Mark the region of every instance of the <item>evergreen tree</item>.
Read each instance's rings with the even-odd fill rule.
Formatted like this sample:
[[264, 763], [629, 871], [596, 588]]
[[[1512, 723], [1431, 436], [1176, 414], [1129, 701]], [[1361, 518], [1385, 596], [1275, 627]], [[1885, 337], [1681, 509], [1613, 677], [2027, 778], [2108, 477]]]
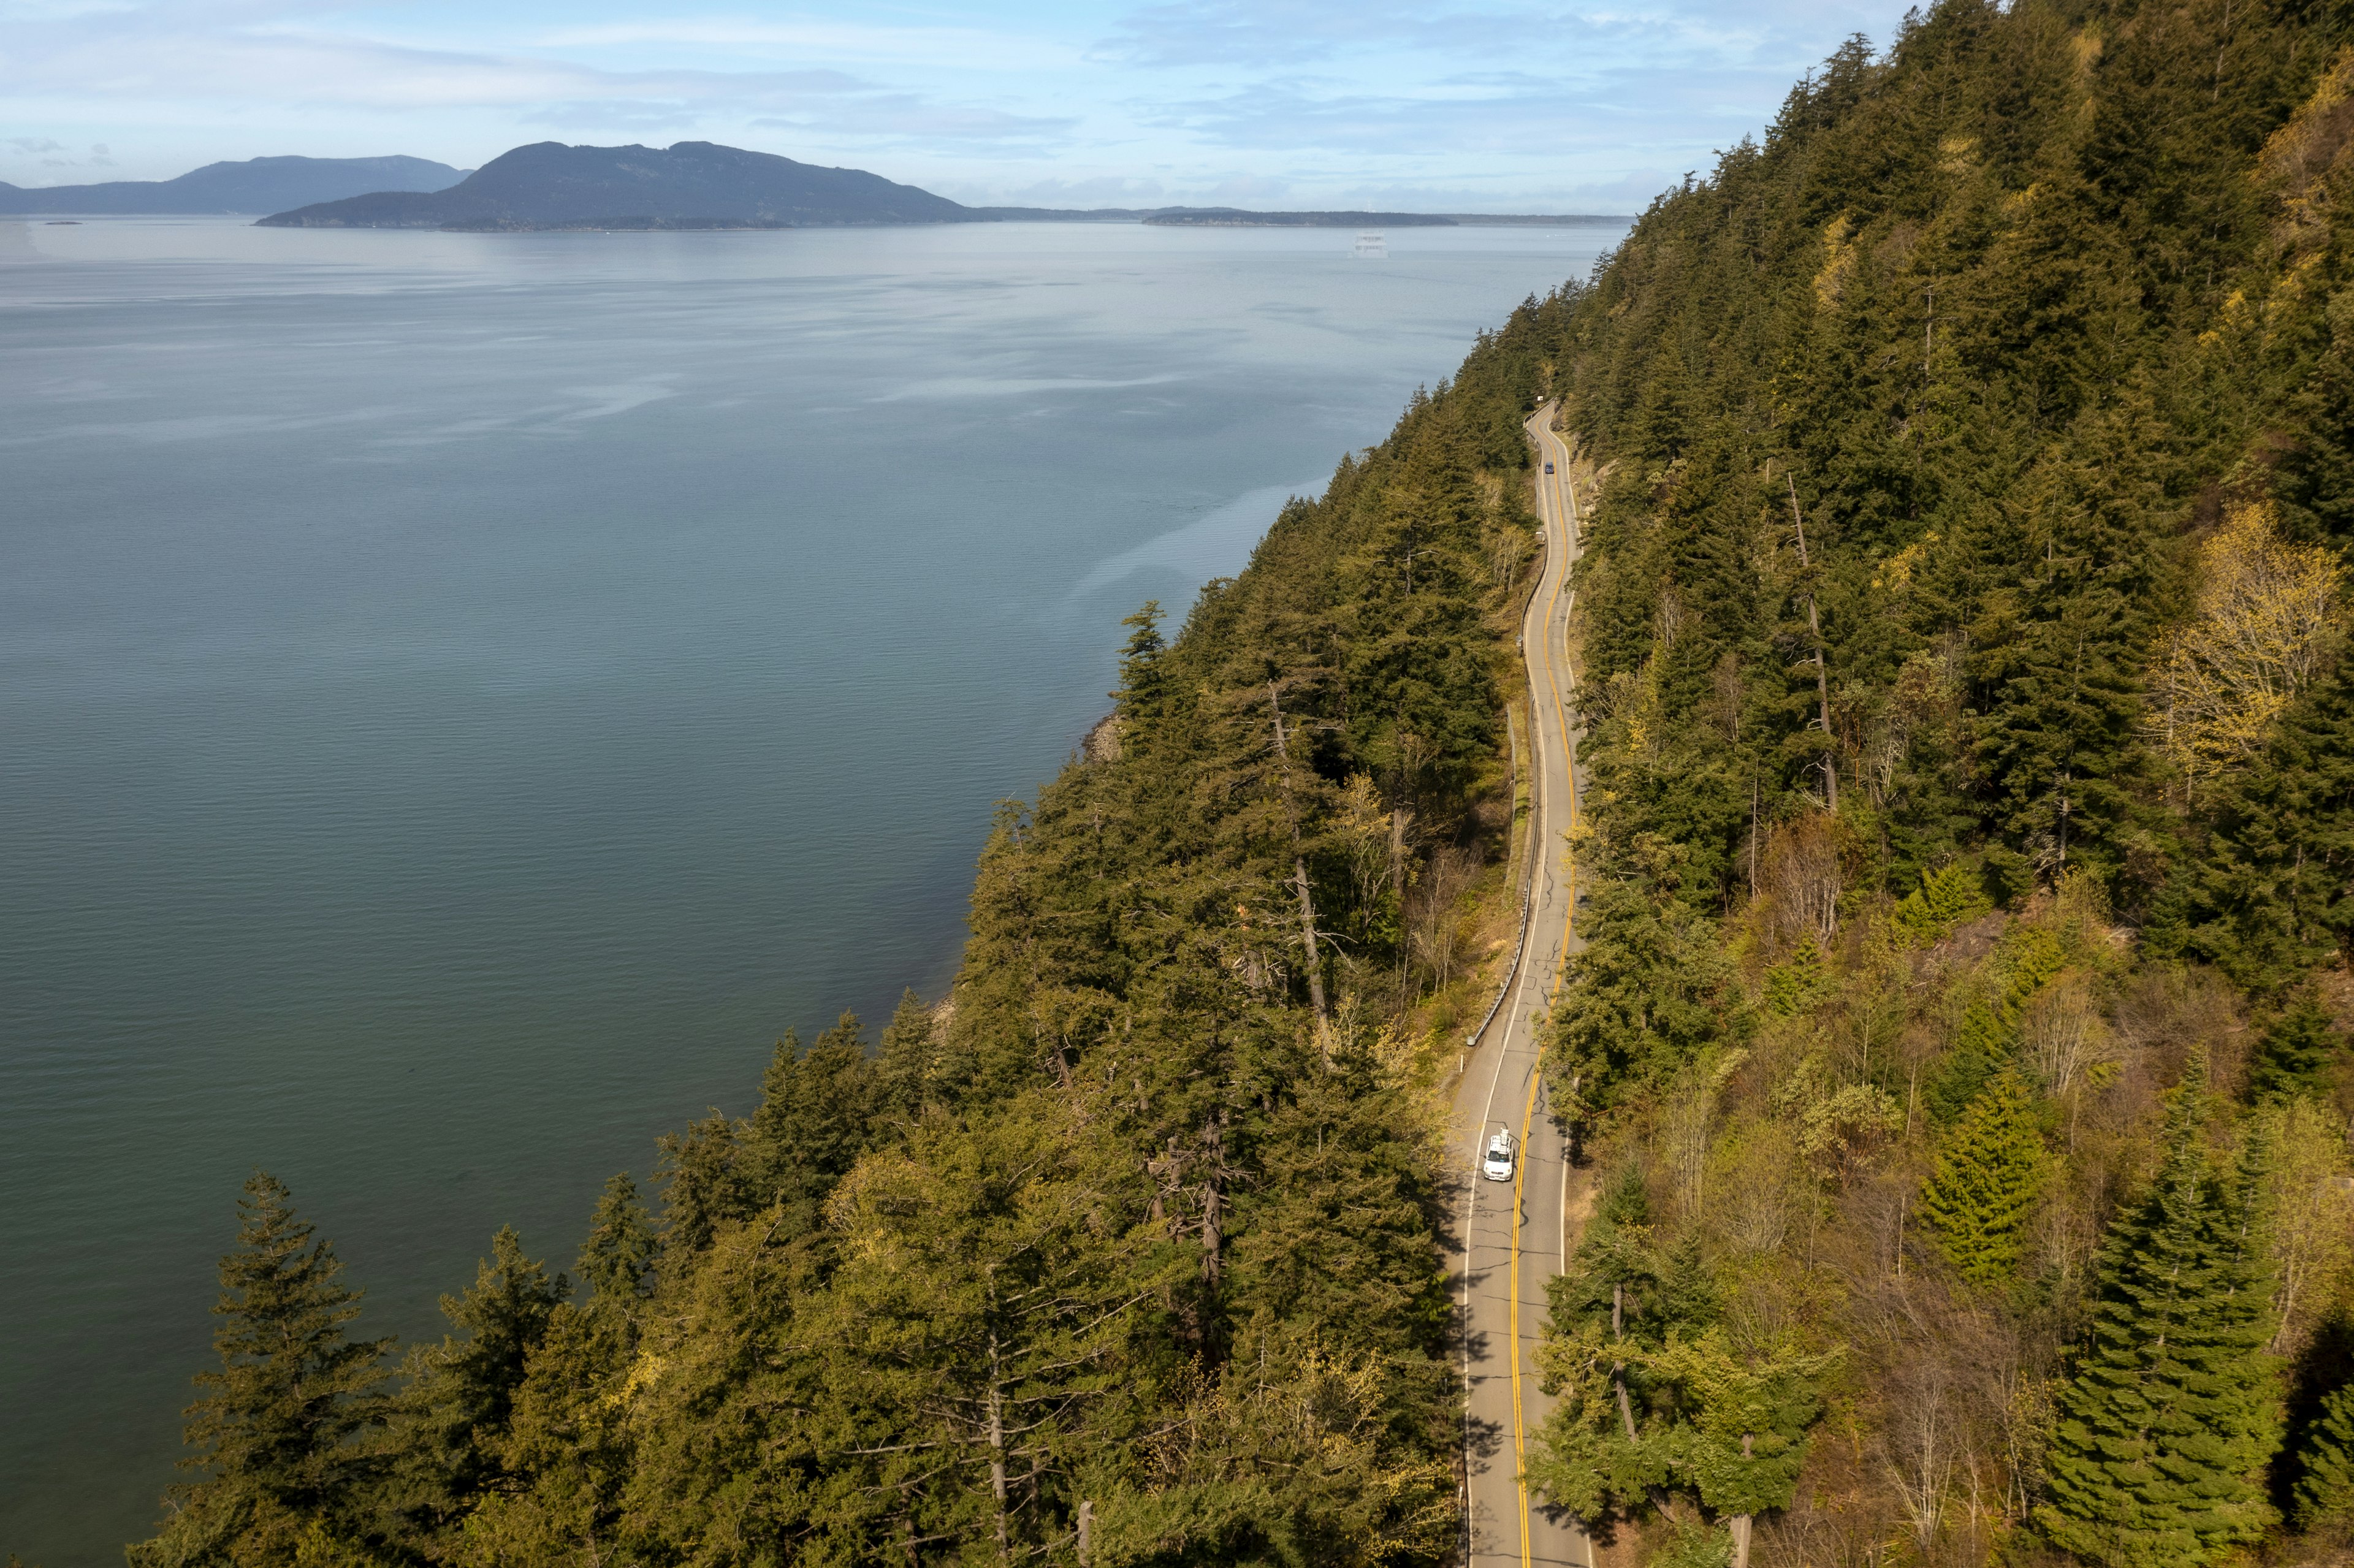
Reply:
[[1148, 600], [1138, 611], [1123, 619], [1121, 625], [1131, 630], [1119, 658], [1120, 688], [1111, 694], [1123, 726], [1122, 746], [1146, 744], [1152, 726], [1163, 712], [1167, 697], [1167, 683], [1161, 659], [1168, 646], [1160, 630], [1162, 614], [1159, 600]]
[[610, 1179], [598, 1202], [578, 1263], [578, 1275], [592, 1294], [592, 1302], [599, 1308], [615, 1307], [631, 1312], [646, 1292], [658, 1248], [656, 1234], [629, 1172], [621, 1172]]
[[461, 1297], [442, 1297], [440, 1307], [458, 1334], [412, 1352], [407, 1367], [408, 1383], [396, 1402], [389, 1444], [393, 1472], [385, 1485], [383, 1505], [398, 1533], [419, 1542], [461, 1515], [476, 1499], [508, 1478], [502, 1456], [518, 1392], [557, 1308], [570, 1292], [565, 1275], [549, 1277], [543, 1265], [527, 1257], [513, 1227], [502, 1227], [493, 1239], [493, 1255], [478, 1264], [477, 1281]]
[[2186, 1081], [2171, 1097], [2161, 1165], [2147, 1194], [2113, 1223], [2102, 1244], [2091, 1334], [2062, 1393], [2046, 1467], [2050, 1501], [2037, 1510], [2036, 1520], [2052, 1544], [2086, 1561], [2123, 1568], [2211, 1563], [2260, 1537], [2274, 1517], [2263, 1474], [2280, 1441], [2276, 1369], [2264, 1349], [2269, 1336], [2269, 1284], [2248, 1223], [2255, 1194], [2221, 1180], [2201, 1149], [2204, 1059], [2195, 1054]]
[[2324, 1072], [2338, 1056], [2343, 1042], [2328, 1012], [2310, 992], [2299, 995], [2266, 1032], [2257, 1048], [2252, 1068], [2251, 1087], [2258, 1100], [2285, 1100], [2317, 1092]]
[[1829, 990], [1830, 976], [1819, 942], [1810, 933], [1799, 942], [1787, 960], [1767, 969], [1764, 980], [1764, 996], [1768, 1011], [1780, 1017], [1791, 1017], [1814, 1006]]
[[[741, 1125], [714, 1107], [708, 1116], [656, 1140], [660, 1164], [657, 1179], [663, 1189], [662, 1252], [680, 1263], [708, 1246], [719, 1225], [746, 1218], [757, 1210], [761, 1201], [748, 1167]], [[798, 1055], [798, 1039], [790, 1033], [777, 1046], [777, 1059]]]
[[2302, 1530], [2354, 1515], [2354, 1383], [2340, 1386], [2326, 1396], [2299, 1456], [2299, 1474], [2294, 1492], [2297, 1524]]
[[2302, 538], [2330, 541], [2342, 548], [2354, 540], [2354, 293], [2340, 292], [2331, 300], [2327, 313], [2330, 340], [2308, 378], [2290, 403], [2290, 447], [2282, 454], [2274, 476], [2274, 488], [2292, 530]]
[[2050, 1160], [2036, 1124], [2031, 1097], [2018, 1072], [2006, 1066], [1992, 1076], [1941, 1145], [1935, 1171], [1923, 1188], [1919, 1213], [1936, 1233], [1940, 1247], [1964, 1279], [1982, 1287], [1998, 1287], [2011, 1279], [2023, 1252], [2027, 1222], [2049, 1173]]
[[1992, 906], [1974, 869], [1957, 860], [1924, 876], [1920, 886], [1900, 902], [1893, 916], [1896, 924], [1913, 941], [1925, 945], [1940, 939], [1955, 927], [1991, 911]]
[[1235, 1318], [1276, 1319], [1299, 1313], [1320, 1322], [1362, 1313], [1354, 1339], [1389, 1357], [1393, 1376], [1404, 1379], [1440, 1375], [1451, 1312], [1443, 1262], [1424, 1216], [1437, 1196], [1428, 1171], [1389, 1135], [1405, 1111], [1396, 1090], [1381, 1088], [1364, 1052], [1344, 1049], [1334, 1072], [1303, 1073], [1297, 1095], [1267, 1119], [1262, 1142], [1265, 1180], [1236, 1199], [1228, 1304]]
[[1746, 1565], [1751, 1521], [1756, 1514], [1789, 1508], [1807, 1457], [1810, 1429], [1823, 1414], [1822, 1382], [1841, 1358], [1838, 1352], [1808, 1354], [1786, 1342], [1744, 1351], [1722, 1329], [1712, 1329], [1689, 1340], [1676, 1340], [1649, 1358], [1648, 1373], [1655, 1382], [1674, 1387], [1689, 1423], [1677, 1436], [1675, 1471], [1710, 1511], [1733, 1524], [1735, 1565]]
[[2005, 937], [1990, 978], [1994, 984], [1988, 994], [1972, 998], [1959, 1019], [1953, 1045], [1924, 1087], [1924, 1099], [1935, 1121], [1949, 1122], [1963, 1114], [1990, 1081], [2013, 1060], [2025, 1003], [2062, 969], [2066, 955], [2056, 938], [2041, 927], [2015, 922]]
[[506, 1476], [501, 1487], [480, 1497], [461, 1522], [457, 1552], [446, 1534], [432, 1546], [461, 1561], [560, 1568], [610, 1552], [622, 1518], [621, 1503], [636, 1457], [629, 1372], [637, 1363], [627, 1322], [591, 1303], [586, 1310], [568, 1302], [557, 1306], [514, 1400], [512, 1417], [497, 1453]]
[[1963, 1115], [2003, 1067], [2009, 1054], [2009, 1036], [1985, 999], [1974, 999], [1966, 1008], [1956, 1029], [1954, 1045], [1924, 1085], [1923, 1099], [1934, 1121], [1949, 1122]]
[[2181, 876], [2190, 952], [2212, 959], [2239, 983], [2265, 991], [2284, 988], [2354, 941], [2354, 661], [2342, 660], [2283, 715], [2260, 756], [2249, 766], [2227, 775], [2211, 813], [2213, 826], [2200, 853]]
[[[822, 1349], [832, 1336], [808, 1320], [824, 1297], [818, 1286], [826, 1248], [806, 1235], [788, 1236], [779, 1210], [724, 1224], [693, 1270], [666, 1273], [630, 1339], [598, 1320], [551, 1330], [547, 1372], [525, 1390], [546, 1404], [519, 1404], [519, 1438], [539, 1450], [532, 1512], [518, 1515], [516, 1525], [544, 1530], [559, 1519], [601, 1525], [619, 1551], [638, 1561], [682, 1562], [720, 1542], [737, 1562], [790, 1562], [820, 1518], [829, 1470], [840, 1478], [860, 1467], [853, 1453], [874, 1440], [857, 1427], [871, 1413], [843, 1407], [824, 1387]], [[832, 1498], [835, 1519], [864, 1511], [854, 1493]]]
[[1614, 1510], [1639, 1506], [1653, 1489], [1669, 1485], [1690, 1446], [1691, 1408], [1683, 1398], [1677, 1357], [1689, 1339], [1711, 1328], [1715, 1308], [1695, 1246], [1667, 1248], [1655, 1236], [1640, 1171], [1630, 1167], [1608, 1187], [1569, 1267], [1548, 1282], [1549, 1311], [1536, 1356], [1547, 1387], [1558, 1399], [1530, 1462], [1530, 1477], [1553, 1501], [1589, 1520]]
[[780, 1044], [763, 1080], [763, 1101], [743, 1134], [745, 1178], [758, 1207], [779, 1203], [784, 1211], [783, 1234], [789, 1237], [815, 1231], [824, 1199], [867, 1146], [874, 1089], [873, 1070], [863, 1045], [861, 1024], [854, 1013], [844, 1012], [834, 1026], [824, 1032], [802, 1054], [790, 1033]]
[[1132, 1402], [1148, 1391], [1130, 1343], [1190, 1260], [1140, 1213], [1105, 1202], [1100, 1162], [1119, 1155], [1070, 1107], [1034, 1103], [1009, 1105], [968, 1130], [927, 1122], [906, 1145], [861, 1164], [837, 1206], [844, 1261], [806, 1339], [823, 1351], [810, 1385], [822, 1402], [805, 1428], [811, 1441], [839, 1433], [839, 1484], [811, 1500], [811, 1528], [840, 1559], [881, 1559], [907, 1538], [944, 1542], [975, 1559], [1035, 1555], [1072, 1534], [1082, 1464], [1135, 1430]]
[[286, 1186], [259, 1171], [245, 1183], [237, 1247], [222, 1258], [215, 1345], [222, 1367], [195, 1379], [206, 1396], [189, 1407], [186, 1440], [197, 1452], [183, 1464], [206, 1473], [202, 1481], [175, 1489], [175, 1508], [156, 1538], [130, 1549], [134, 1568], [221, 1562], [292, 1563], [304, 1539], [353, 1539], [367, 1462], [351, 1439], [377, 1416], [387, 1340], [354, 1340], [346, 1331], [359, 1315], [359, 1293], [338, 1283], [342, 1266], [331, 1245], [297, 1216]]
[[564, 1300], [551, 1307], [544, 1331], [529, 1355], [495, 1451], [504, 1476], [500, 1487], [478, 1498], [462, 1523], [469, 1562], [556, 1567], [607, 1553], [621, 1525], [623, 1498], [638, 1456], [630, 1372], [641, 1364], [642, 1319], [657, 1284], [657, 1236], [630, 1177], [620, 1172], [607, 1183], [579, 1256], [578, 1273], [594, 1292], [585, 1306]]
[[884, 1032], [875, 1065], [875, 1117], [881, 1120], [906, 1120], [917, 1115], [925, 1104], [943, 1097], [953, 1087], [946, 1081], [930, 1012], [910, 989], [904, 993]]
[[1587, 946], [1569, 961], [1567, 981], [1547, 1027], [1545, 1059], [1555, 1104], [1578, 1114], [1605, 1113], [1670, 1080], [1689, 1062], [1741, 1022], [1733, 973], [1708, 919], [1677, 898], [1650, 896], [1630, 882], [1598, 877], [1581, 916]]

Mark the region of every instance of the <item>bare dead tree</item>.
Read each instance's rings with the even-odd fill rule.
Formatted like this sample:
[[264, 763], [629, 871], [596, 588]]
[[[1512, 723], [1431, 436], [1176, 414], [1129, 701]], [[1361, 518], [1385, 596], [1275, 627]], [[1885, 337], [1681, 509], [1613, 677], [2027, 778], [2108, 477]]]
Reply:
[[1769, 832], [1757, 874], [1759, 890], [1772, 898], [1776, 944], [1786, 950], [1809, 936], [1829, 943], [1838, 930], [1838, 903], [1842, 888], [1843, 874], [1838, 840], [1833, 832], [1829, 813], [1810, 812]]
[[1331, 1026], [1319, 949], [1311, 888], [1305, 863], [1300, 817], [1289, 764], [1284, 718], [1280, 706], [1277, 682], [1269, 680], [1268, 692], [1276, 750], [1294, 858], [1292, 884], [1297, 893], [1304, 958], [1320, 1055], [1328, 1072], [1332, 1065]]
[[1827, 662], [1811, 577], [1809, 558], [1803, 528], [1803, 518], [1795, 489], [1794, 476], [1786, 472], [1802, 573], [1808, 574], [1806, 595], [1819, 694], [1819, 721], [1828, 747], [1822, 764], [1826, 783], [1826, 806], [1835, 813], [1838, 806], [1838, 782], [1836, 760], [1836, 740], [1828, 697]]

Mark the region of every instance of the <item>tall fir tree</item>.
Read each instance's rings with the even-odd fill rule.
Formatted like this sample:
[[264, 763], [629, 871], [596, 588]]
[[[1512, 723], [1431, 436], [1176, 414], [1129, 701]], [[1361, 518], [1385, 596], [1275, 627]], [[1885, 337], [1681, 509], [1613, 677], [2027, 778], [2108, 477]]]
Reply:
[[1167, 700], [1167, 680], [1162, 659], [1168, 646], [1160, 630], [1163, 612], [1158, 600], [1150, 600], [1120, 622], [1131, 631], [1119, 654], [1120, 688], [1111, 694], [1122, 726], [1121, 744], [1141, 747], [1149, 745], [1151, 727], [1161, 715]]
[[1980, 1287], [1998, 1287], [2012, 1279], [2023, 1253], [2028, 1222], [2050, 1171], [2050, 1159], [2037, 1126], [2033, 1100], [2017, 1070], [2007, 1066], [1997, 1072], [1972, 1101], [1939, 1150], [1935, 1170], [1923, 1188], [1920, 1214], [1935, 1233], [1941, 1249], [1963, 1278]]
[[327, 1542], [355, 1540], [369, 1463], [352, 1439], [377, 1415], [387, 1340], [355, 1340], [347, 1331], [359, 1314], [359, 1294], [339, 1283], [342, 1266], [331, 1245], [298, 1216], [285, 1184], [259, 1171], [245, 1184], [237, 1246], [221, 1259], [215, 1345], [222, 1367], [195, 1379], [205, 1396], [186, 1410], [186, 1441], [197, 1452], [183, 1463], [206, 1478], [173, 1490], [173, 1511], [155, 1538], [128, 1549], [133, 1568], [166, 1568], [205, 1563], [290, 1563]]
[[2317, 1092], [2324, 1073], [2338, 1054], [2344, 1042], [2328, 1012], [2310, 992], [2300, 994], [2265, 1033], [2257, 1048], [2251, 1069], [2250, 1087], [2259, 1100], [2285, 1100]]
[[875, 1065], [874, 1116], [885, 1121], [906, 1121], [919, 1112], [923, 1106], [952, 1089], [945, 1075], [932, 1015], [911, 989], [904, 993], [884, 1032]]
[[1530, 1478], [1554, 1502], [1591, 1520], [1610, 1510], [1641, 1507], [1649, 1495], [1670, 1483], [1694, 1449], [1690, 1402], [1681, 1398], [1687, 1369], [1674, 1360], [1712, 1328], [1716, 1307], [1695, 1246], [1661, 1247], [1654, 1231], [1641, 1171], [1630, 1167], [1607, 1188], [1568, 1268], [1547, 1282], [1550, 1311], [1536, 1356], [1548, 1390], [1558, 1397], [1530, 1460]]
[[1924, 875], [1920, 886], [1900, 902], [1893, 916], [1896, 927], [1910, 939], [1925, 947], [1941, 938], [1957, 925], [1990, 912], [1993, 906], [1974, 867], [1958, 860]]
[[2238, 983], [2264, 991], [2283, 989], [2354, 942], [2354, 662], [2342, 659], [2282, 715], [2260, 755], [2222, 780], [2207, 843], [2181, 879], [2186, 945], [2194, 954], [2211, 959]]
[[780, 1044], [763, 1081], [763, 1101], [743, 1133], [744, 1168], [756, 1207], [782, 1204], [782, 1234], [789, 1237], [816, 1231], [824, 1199], [867, 1146], [874, 1076], [856, 1015], [846, 1012], [801, 1054], [791, 1034]]
[[2354, 1383], [2338, 1387], [2325, 1397], [2298, 1457], [2298, 1476], [2294, 1491], [2296, 1521], [2300, 1529], [2310, 1530], [2321, 1524], [2354, 1519]]
[[658, 1250], [657, 1234], [631, 1177], [625, 1171], [610, 1179], [593, 1213], [589, 1233], [584, 1241], [578, 1266], [579, 1279], [590, 1289], [595, 1305], [631, 1308], [645, 1295]]
[[2333, 542], [2343, 550], [2354, 537], [2354, 293], [2340, 293], [2332, 300], [2327, 313], [2331, 337], [2307, 380], [2291, 400], [2287, 448], [2281, 455], [2274, 475], [2274, 492], [2283, 503], [2284, 520], [2299, 537]]
[[390, 1464], [379, 1506], [389, 1535], [421, 1546], [433, 1531], [459, 1520], [482, 1494], [511, 1479], [502, 1455], [529, 1361], [546, 1339], [552, 1314], [570, 1293], [569, 1280], [529, 1257], [513, 1227], [502, 1227], [493, 1237], [492, 1256], [478, 1263], [477, 1281], [461, 1297], [442, 1297], [440, 1308], [457, 1333], [412, 1352], [405, 1369], [408, 1381], [394, 1403], [388, 1443]]
[[2229, 1181], [2213, 1168], [2200, 1142], [2207, 1108], [2204, 1054], [2195, 1054], [2186, 1081], [2171, 1097], [2160, 1167], [2147, 1193], [2110, 1225], [2098, 1257], [2096, 1299], [2089, 1337], [2060, 1396], [2046, 1467], [2050, 1500], [2037, 1510], [2036, 1520], [2052, 1544], [2089, 1562], [2122, 1568], [2171, 1568], [2216, 1563], [2260, 1538], [2274, 1518], [2264, 1473], [2281, 1440], [2277, 1366], [2265, 1351], [2270, 1332], [2270, 1286], [2260, 1245], [2251, 1230], [2257, 1172]]

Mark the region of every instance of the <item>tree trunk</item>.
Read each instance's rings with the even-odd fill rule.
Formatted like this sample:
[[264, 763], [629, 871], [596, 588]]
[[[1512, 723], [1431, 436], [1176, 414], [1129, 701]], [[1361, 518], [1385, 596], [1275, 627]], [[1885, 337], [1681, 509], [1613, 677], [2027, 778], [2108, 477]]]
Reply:
[[995, 1516], [995, 1534], [1000, 1562], [1011, 1562], [1011, 1552], [1008, 1513], [1008, 1485], [1005, 1456], [1000, 1349], [996, 1339], [992, 1333], [990, 1351], [991, 1377], [989, 1398], [987, 1436], [991, 1453], [991, 1474]]
[[1225, 1171], [1223, 1155], [1223, 1113], [1214, 1113], [1206, 1124], [1204, 1136], [1210, 1153], [1208, 1177], [1204, 1187], [1202, 1228], [1205, 1282], [1214, 1290], [1222, 1279], [1222, 1180]]
[[[1827, 807], [1835, 813], [1837, 807], [1837, 776], [1835, 758], [1835, 739], [1828, 701], [1827, 668], [1814, 592], [1809, 581], [1807, 597], [1819, 692], [1819, 721], [1832, 751], [1827, 752], [1823, 764], [1827, 788]], [[1802, 571], [1811, 570], [1803, 532], [1803, 522], [1792, 475], [1786, 474], [1797, 532]]]
[[[1614, 1362], [1611, 1375], [1626, 1438], [1630, 1445], [1638, 1440], [1638, 1435], [1624, 1375], [1625, 1362]], [[1614, 1340], [1623, 1340], [1623, 1282], [1613, 1286], [1612, 1327]]]
[[1297, 890], [1307, 974], [1322, 1064], [1329, 1072], [1332, 1064], [1327, 1001], [1321, 972], [1310, 886], [1305, 866], [1300, 823], [1288, 766], [1287, 744], [1276, 683], [1269, 681], [1269, 694], [1275, 739], [1294, 855], [1294, 885]]
[[1404, 807], [1395, 807], [1390, 812], [1389, 861], [1389, 877], [1393, 895], [1403, 904], [1405, 893], [1407, 863], [1406, 836], [1413, 814]]
[[[1729, 1522], [1734, 1548], [1732, 1568], [1748, 1568], [1753, 1516], [1745, 1513], [1733, 1517]], [[1753, 1435], [1744, 1434], [1741, 1441], [1744, 1459], [1753, 1458]]]

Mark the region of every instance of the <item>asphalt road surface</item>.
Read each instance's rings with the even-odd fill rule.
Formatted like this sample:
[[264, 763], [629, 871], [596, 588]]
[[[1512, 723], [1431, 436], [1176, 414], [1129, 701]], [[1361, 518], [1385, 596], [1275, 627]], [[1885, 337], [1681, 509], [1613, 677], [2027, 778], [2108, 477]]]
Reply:
[[[1579, 544], [1567, 446], [1551, 430], [1552, 405], [1532, 415], [1526, 427], [1539, 451], [1538, 498], [1547, 542], [1543, 577], [1530, 601], [1522, 633], [1534, 726], [1532, 849], [1535, 858], [1527, 936], [1504, 1001], [1469, 1054], [1454, 1099], [1451, 1151], [1461, 1180], [1457, 1286], [1468, 1396], [1465, 1435], [1470, 1564], [1475, 1568], [1593, 1563], [1592, 1545], [1573, 1520], [1532, 1499], [1521, 1478], [1522, 1466], [1551, 1403], [1540, 1392], [1533, 1353], [1544, 1319], [1546, 1281], [1559, 1270], [1569, 1233], [1570, 1175], [1564, 1139], [1549, 1113], [1538, 1072], [1537, 1022], [1550, 1007], [1566, 958], [1581, 944], [1572, 927], [1576, 883], [1568, 834], [1577, 813], [1576, 732], [1564, 632], [1573, 596], [1566, 579]], [[1500, 1127], [1510, 1130], [1520, 1147], [1511, 1182], [1482, 1179], [1478, 1165], [1490, 1137]]]

